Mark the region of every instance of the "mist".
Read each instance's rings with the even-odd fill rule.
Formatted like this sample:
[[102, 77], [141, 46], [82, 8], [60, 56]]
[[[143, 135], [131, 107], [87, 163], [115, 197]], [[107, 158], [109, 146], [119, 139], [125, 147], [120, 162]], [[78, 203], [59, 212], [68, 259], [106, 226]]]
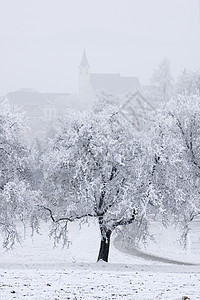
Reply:
[[32, 88], [42, 92], [63, 92], [78, 93], [78, 69], [84, 49], [86, 49], [91, 71], [98, 73], [119, 73], [125, 76], [137, 76], [142, 84], [148, 84], [153, 72], [163, 57], [167, 57], [171, 64], [172, 73], [175, 77], [185, 68], [193, 70], [198, 70], [200, 66], [200, 13], [198, 0], [139, 0], [112, 0], [108, 1], [86, 0], [60, 0], [56, 1], [50, 0], [32, 0], [4, 1], [0, 0], [0, 39], [1, 43], [0, 52], [0, 95], [21, 88]]

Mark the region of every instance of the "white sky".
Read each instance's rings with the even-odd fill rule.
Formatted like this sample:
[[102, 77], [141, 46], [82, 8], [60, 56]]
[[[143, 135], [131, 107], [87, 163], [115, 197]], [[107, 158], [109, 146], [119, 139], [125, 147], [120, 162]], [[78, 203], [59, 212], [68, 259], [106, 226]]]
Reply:
[[59, 92], [77, 92], [78, 80], [78, 67], [85, 47], [92, 72], [118, 73], [129, 76], [138, 76], [143, 84], [148, 83], [153, 71], [158, 65], [161, 59], [166, 56], [171, 62], [172, 73], [176, 76], [185, 67], [195, 70], [200, 69], [200, 0], [0, 0], [0, 94], [23, 87], [35, 88], [40, 91]]

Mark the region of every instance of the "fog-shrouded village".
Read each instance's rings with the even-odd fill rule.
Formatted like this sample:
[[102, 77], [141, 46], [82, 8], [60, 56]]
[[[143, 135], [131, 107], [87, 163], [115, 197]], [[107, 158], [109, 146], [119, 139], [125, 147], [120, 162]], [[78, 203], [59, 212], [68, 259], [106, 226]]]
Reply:
[[68, 299], [79, 300], [123, 300], [193, 300], [200, 299], [200, 46], [200, 0], [101, 0], [46, 0], [42, 1], [36, 0], [0, 1], [0, 226], [0, 300], [64, 300]]

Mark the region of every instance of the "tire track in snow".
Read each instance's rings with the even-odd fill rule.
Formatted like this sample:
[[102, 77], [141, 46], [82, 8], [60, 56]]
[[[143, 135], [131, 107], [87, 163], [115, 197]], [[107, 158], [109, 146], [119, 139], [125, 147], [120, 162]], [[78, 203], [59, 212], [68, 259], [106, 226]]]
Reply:
[[171, 264], [183, 265], [188, 266], [197, 266], [200, 264], [198, 264], [187, 262], [180, 261], [173, 259], [166, 258], [151, 254], [143, 252], [138, 249], [134, 247], [134, 248], [129, 249], [123, 245], [123, 238], [119, 236], [118, 236], [114, 239], [113, 243], [116, 249], [120, 251], [121, 252], [128, 254], [132, 256], [143, 258], [143, 259], [153, 261], [166, 263]]

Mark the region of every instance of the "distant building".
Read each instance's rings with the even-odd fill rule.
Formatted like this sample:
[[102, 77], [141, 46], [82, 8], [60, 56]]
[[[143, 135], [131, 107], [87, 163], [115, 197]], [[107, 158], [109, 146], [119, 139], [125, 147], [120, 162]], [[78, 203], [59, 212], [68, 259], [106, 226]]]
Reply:
[[25, 112], [25, 116], [31, 129], [32, 133], [32, 138], [37, 137], [41, 137], [45, 135], [48, 130], [52, 127], [56, 127], [59, 120], [61, 120], [67, 108], [74, 108], [75, 104], [78, 100], [78, 96], [76, 95], [65, 93], [41, 93], [35, 90], [31, 89], [20, 89], [16, 91], [8, 93], [4, 98], [13, 108], [19, 108]]
[[119, 74], [114, 74], [94, 73], [90, 73], [90, 66], [87, 58], [85, 50], [79, 67], [79, 96], [80, 100], [84, 107], [87, 107], [93, 104], [95, 98], [95, 94], [99, 91], [104, 91], [107, 93], [119, 96], [123, 96], [129, 92], [133, 92], [140, 89], [140, 80], [136, 77], [124, 77]]
[[108, 74], [90, 73], [90, 68], [85, 51], [84, 51], [81, 62], [79, 66], [79, 94], [61, 93], [41, 93], [33, 89], [20, 89], [16, 91], [8, 93], [5, 97], [1, 97], [0, 101], [7, 100], [12, 107], [17, 107], [23, 110], [30, 126], [32, 131], [32, 138], [37, 137], [42, 137], [52, 127], [56, 127], [58, 123], [63, 117], [67, 109], [87, 109], [92, 107], [95, 101], [95, 96], [98, 91], [104, 91], [110, 94], [121, 96], [127, 93], [140, 89], [140, 83], [138, 77], [123, 77], [118, 74]]

